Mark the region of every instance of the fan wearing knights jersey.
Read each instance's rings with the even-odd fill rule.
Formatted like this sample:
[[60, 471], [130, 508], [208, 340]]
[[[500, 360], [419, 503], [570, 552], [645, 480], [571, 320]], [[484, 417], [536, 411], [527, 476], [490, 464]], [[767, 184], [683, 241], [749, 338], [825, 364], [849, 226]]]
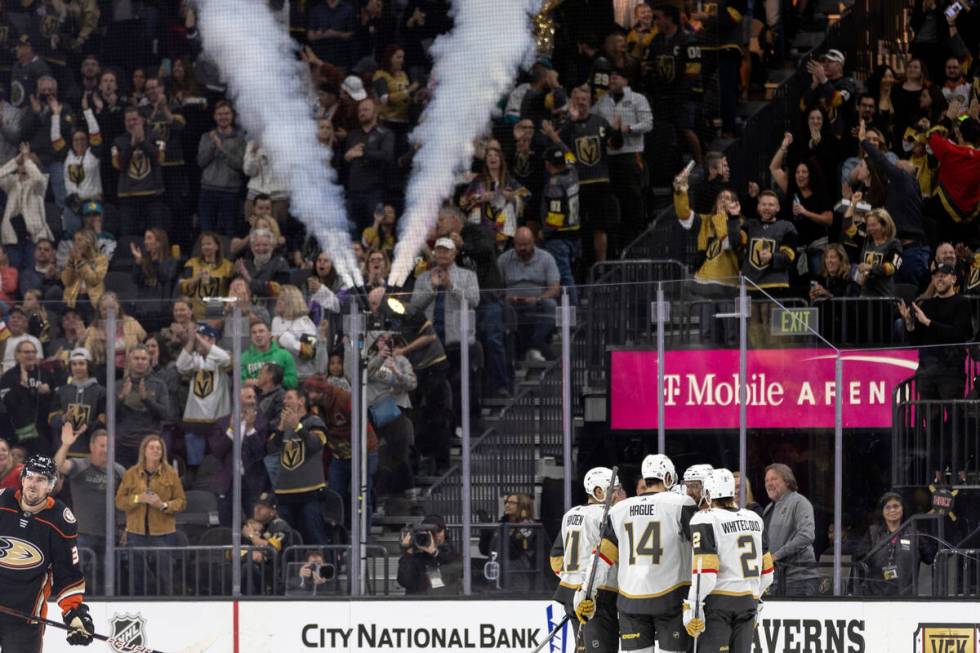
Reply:
[[[679, 653], [687, 650], [690, 639], [682, 624], [681, 604], [689, 582], [690, 547], [686, 528], [695, 510], [695, 504], [689, 497], [670, 492], [676, 478], [675, 466], [666, 455], [648, 455], [641, 464], [645, 493], [620, 502], [610, 510], [603, 531], [596, 571], [596, 586], [602, 586], [614, 565], [618, 565], [617, 581], [620, 634], [620, 652], [653, 653], [657, 644], [661, 653]], [[580, 619], [591, 619], [595, 613], [595, 589], [589, 596], [583, 587], [575, 593], [574, 608]]]
[[684, 606], [683, 621], [688, 634], [698, 639], [698, 652], [703, 653], [751, 653], [755, 627], [761, 607], [761, 597], [772, 582], [774, 569], [762, 518], [751, 510], [739, 509], [735, 501], [735, 481], [732, 472], [726, 469], [714, 469], [702, 478], [703, 491], [699, 505], [702, 510], [692, 517], [690, 523], [693, 559], [691, 585]]
[[[88, 645], [93, 640], [94, 625], [84, 602], [85, 582], [79, 563], [79, 556], [76, 544], [76, 520], [70, 509], [50, 495], [58, 478], [55, 463], [48, 457], [32, 456], [25, 462], [21, 476], [21, 489], [15, 492], [8, 489], [0, 490], [0, 585], [3, 589], [0, 606], [37, 617], [46, 618], [48, 598], [53, 595], [61, 610], [64, 621], [69, 628], [67, 640], [71, 645]], [[3, 613], [0, 617], [0, 651], [15, 653], [39, 653], [42, 649], [43, 626]]]
[[[584, 477], [584, 486], [589, 499], [585, 505], [575, 506], [564, 515], [560, 531], [551, 549], [551, 567], [561, 580], [555, 594], [555, 600], [562, 603], [569, 615], [574, 614], [573, 602], [576, 591], [588, 583], [587, 571], [595, 549], [599, 545], [606, 492], [613, 485], [611, 506], [626, 498], [618, 479], [613, 484], [613, 471], [605, 467], [592, 468]], [[597, 586], [596, 603], [596, 616], [584, 625], [582, 641], [578, 643], [577, 651], [615, 651], [618, 645], [619, 630], [616, 604], [617, 596], [616, 575], [614, 571], [609, 574], [605, 583]]]

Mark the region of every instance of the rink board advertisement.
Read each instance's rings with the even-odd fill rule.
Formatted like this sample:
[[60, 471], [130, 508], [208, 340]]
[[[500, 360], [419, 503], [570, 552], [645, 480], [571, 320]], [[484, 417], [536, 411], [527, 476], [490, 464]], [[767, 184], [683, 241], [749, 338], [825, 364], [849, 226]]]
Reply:
[[[527, 653], [538, 645], [563, 614], [559, 605], [546, 601], [323, 601], [309, 601], [175, 602], [91, 603], [94, 622], [101, 633], [116, 633], [132, 643], [168, 653], [284, 653], [307, 651], [333, 651], [353, 653], [404, 651], [501, 651]], [[772, 601], [766, 602], [760, 626], [756, 630], [753, 653], [980, 653], [980, 608], [976, 603], [822, 602]], [[47, 629], [44, 652], [75, 653], [83, 649], [66, 645], [63, 631]], [[543, 650], [548, 653], [573, 653], [571, 625], [567, 625]], [[85, 651], [121, 653], [104, 643], [96, 642]]]
[[[748, 427], [753, 428], [833, 428], [835, 413], [835, 351], [828, 348], [751, 349], [747, 353], [747, 377], [749, 398], [746, 409]], [[665, 425], [667, 429], [738, 429], [738, 397], [739, 351], [735, 349], [710, 350], [673, 350], [665, 352], [664, 377]], [[916, 350], [843, 351], [843, 415], [845, 428], [890, 428], [892, 420], [892, 391], [897, 384], [914, 375], [918, 358]], [[653, 350], [614, 350], [610, 352], [609, 411], [611, 428], [622, 430], [657, 429], [657, 352]]]

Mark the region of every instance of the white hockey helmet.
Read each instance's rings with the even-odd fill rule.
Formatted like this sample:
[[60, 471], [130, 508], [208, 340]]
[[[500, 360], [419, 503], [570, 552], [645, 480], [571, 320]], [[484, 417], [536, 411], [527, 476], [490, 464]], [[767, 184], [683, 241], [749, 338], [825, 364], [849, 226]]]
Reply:
[[709, 500], [718, 500], [728, 498], [733, 498], [735, 495], [735, 480], [731, 471], [724, 468], [717, 468], [708, 473], [703, 480], [703, 494]]
[[586, 474], [584, 478], [583, 484], [587, 495], [598, 501], [601, 500], [594, 494], [596, 487], [601, 488], [604, 493], [607, 492], [611, 483], [615, 486], [619, 486], [619, 481], [618, 477], [613, 483], [613, 472], [610, 468], [604, 467], [596, 467], [589, 470]]
[[683, 482], [688, 483], [694, 481], [703, 482], [706, 477], [714, 468], [708, 464], [696, 464], [688, 467], [685, 471], [683, 477]]
[[659, 454], [652, 454], [645, 457], [641, 466], [642, 477], [645, 479], [651, 478], [661, 480], [666, 488], [673, 486], [676, 480], [676, 473], [674, 465], [667, 455]]

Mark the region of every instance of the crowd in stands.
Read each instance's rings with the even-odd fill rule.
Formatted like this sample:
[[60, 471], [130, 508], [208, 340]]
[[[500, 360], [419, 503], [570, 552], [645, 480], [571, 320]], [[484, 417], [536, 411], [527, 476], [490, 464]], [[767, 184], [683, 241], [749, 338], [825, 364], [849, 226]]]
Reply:
[[[346, 191], [348, 216], [374, 322], [362, 358], [367, 371], [369, 492], [384, 497], [412, 494], [414, 475], [445, 473], [461, 410], [459, 374], [470, 374], [474, 398], [510, 398], [516, 368], [551, 361], [556, 307], [564, 291], [575, 304], [590, 264], [614, 258], [653, 218], [652, 188], [673, 179], [678, 237], [698, 253], [688, 263], [707, 298], [725, 297], [739, 271], [769, 293], [795, 294], [816, 302], [830, 296], [891, 296], [904, 284], [916, 288], [902, 315], [913, 343], [968, 340], [965, 324], [931, 329], [957, 293], [980, 293], [980, 256], [976, 225], [980, 187], [976, 10], [948, 17], [934, 0], [916, 3], [914, 50], [900, 71], [884, 65], [863, 83], [848, 76], [845, 54], [834, 49], [799, 64], [804, 87], [798, 116], [772, 160], [771, 177], [732, 189], [725, 155], [708, 149], [715, 136], [736, 137], [739, 99], [767, 68], [793, 64], [787, 45], [800, 24], [813, 19], [814, 3], [718, 3], [565, 2], [554, 11], [554, 48], [521, 74], [444, 206], [405, 288], [386, 287], [415, 145], [408, 139], [434, 90], [429, 46], [453, 25], [446, 0], [269, 0], [270, 8], [293, 35], [308, 66], [319, 143], [333, 151], [331, 163]], [[126, 513], [125, 538], [132, 544], [171, 544], [186, 491], [205, 490], [217, 496], [222, 525], [231, 520], [231, 367], [237, 329], [241, 350], [244, 510], [266, 504], [308, 544], [335, 541], [322, 513], [322, 495], [328, 488], [350, 503], [351, 344], [341, 336], [340, 315], [355, 297], [341, 285], [330, 257], [289, 213], [289, 195], [261, 143], [241, 128], [214, 62], [205, 57], [191, 2], [25, 0], [0, 7], [0, 311], [4, 352], [0, 392], [0, 483], [16, 477], [15, 454], [38, 452], [56, 456], [74, 502], [92, 503], [104, 478], [107, 393], [114, 393], [117, 508]], [[81, 531], [98, 551], [104, 505]], [[265, 522], [246, 526], [249, 539], [271, 542]], [[392, 293], [408, 308], [396, 320], [386, 306]], [[690, 189], [687, 172], [675, 177], [687, 160], [698, 164]], [[471, 370], [461, 370], [461, 347], [470, 351]], [[460, 332], [463, 311], [472, 313], [469, 333]]]

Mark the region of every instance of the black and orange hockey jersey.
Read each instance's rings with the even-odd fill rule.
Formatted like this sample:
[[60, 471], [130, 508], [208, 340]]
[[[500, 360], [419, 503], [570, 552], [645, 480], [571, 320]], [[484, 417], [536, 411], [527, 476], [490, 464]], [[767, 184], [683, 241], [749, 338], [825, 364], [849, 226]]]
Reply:
[[3, 602], [5, 606], [36, 616], [46, 617], [48, 599], [53, 596], [63, 613], [83, 603], [85, 588], [85, 580], [80, 567], [78, 550], [76, 544], [76, 520], [70, 509], [62, 502], [49, 496], [45, 509], [33, 514], [24, 512], [19, 505], [20, 492], [4, 489], [0, 491], [0, 585], [3, 589]]

